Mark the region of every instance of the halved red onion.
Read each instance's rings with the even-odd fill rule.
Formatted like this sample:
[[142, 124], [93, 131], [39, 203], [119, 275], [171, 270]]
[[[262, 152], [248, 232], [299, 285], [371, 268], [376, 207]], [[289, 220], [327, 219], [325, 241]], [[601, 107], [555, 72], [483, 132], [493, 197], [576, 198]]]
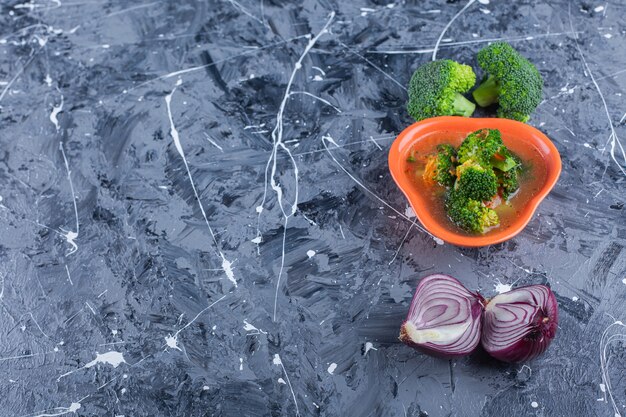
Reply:
[[435, 274], [423, 278], [418, 285], [412, 301], [406, 321], [402, 325], [399, 337], [401, 341], [410, 346], [438, 356], [451, 357], [468, 355], [476, 348], [480, 340], [482, 304], [483, 300], [480, 295], [471, 293], [455, 278], [440, 274]]
[[544, 352], [556, 334], [558, 322], [558, 307], [556, 299], [549, 287], [542, 285], [531, 285], [500, 294], [488, 301], [483, 316], [483, 328], [481, 342], [484, 349], [495, 358], [507, 362], [519, 362], [532, 359]]

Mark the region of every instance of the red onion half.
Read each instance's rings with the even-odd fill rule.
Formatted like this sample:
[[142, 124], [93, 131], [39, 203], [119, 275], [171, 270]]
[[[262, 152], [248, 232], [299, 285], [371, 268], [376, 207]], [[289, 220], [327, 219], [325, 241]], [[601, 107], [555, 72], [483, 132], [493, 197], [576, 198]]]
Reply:
[[492, 298], [486, 305], [483, 317], [483, 330], [481, 340], [483, 348], [494, 358], [507, 362], [519, 362], [532, 359], [544, 352], [555, 336], [558, 322], [558, 307], [556, 299], [549, 287], [542, 285], [531, 285], [500, 294]]
[[452, 277], [440, 274], [435, 274], [423, 278], [418, 285], [412, 301], [406, 321], [402, 324], [399, 340], [410, 346], [438, 356], [451, 357], [468, 355], [476, 348], [480, 340], [481, 328], [482, 299], [480, 295], [469, 292], [459, 281]]

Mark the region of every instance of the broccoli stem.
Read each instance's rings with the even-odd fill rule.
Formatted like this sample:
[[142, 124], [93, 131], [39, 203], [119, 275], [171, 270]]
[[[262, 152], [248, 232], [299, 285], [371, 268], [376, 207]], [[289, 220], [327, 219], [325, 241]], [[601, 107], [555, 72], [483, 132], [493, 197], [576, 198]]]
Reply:
[[461, 94], [456, 92], [453, 104], [453, 110], [455, 115], [470, 117], [473, 113], [475, 109], [475, 104], [470, 101]]
[[498, 102], [499, 97], [500, 93], [500, 87], [496, 81], [495, 77], [489, 76], [480, 86], [473, 91], [473, 96], [477, 104], [482, 107], [486, 107], [494, 103]]

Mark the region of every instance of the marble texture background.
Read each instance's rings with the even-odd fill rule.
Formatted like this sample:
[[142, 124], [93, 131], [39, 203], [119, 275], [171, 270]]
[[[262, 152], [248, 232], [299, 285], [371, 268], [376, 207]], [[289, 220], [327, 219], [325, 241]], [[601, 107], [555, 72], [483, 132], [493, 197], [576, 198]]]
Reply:
[[[625, 185], [626, 3], [622, 1], [492, 1], [184, 0], [178, 1], [2, 0], [0, 12], [0, 416], [396, 416], [626, 416], [626, 246]], [[437, 244], [416, 225], [387, 169], [387, 148], [410, 120], [405, 109], [407, 83], [414, 68], [436, 56], [473, 64], [476, 51], [494, 39], [506, 39], [534, 62], [545, 79], [544, 100], [529, 121], [552, 138], [562, 155], [563, 176], [522, 234], [503, 244], [476, 250]], [[523, 366], [497, 363], [480, 353], [451, 362], [422, 355], [397, 342], [397, 333], [418, 279], [434, 271], [453, 275], [489, 297], [498, 285], [549, 284], [558, 296], [561, 326], [547, 354]]]

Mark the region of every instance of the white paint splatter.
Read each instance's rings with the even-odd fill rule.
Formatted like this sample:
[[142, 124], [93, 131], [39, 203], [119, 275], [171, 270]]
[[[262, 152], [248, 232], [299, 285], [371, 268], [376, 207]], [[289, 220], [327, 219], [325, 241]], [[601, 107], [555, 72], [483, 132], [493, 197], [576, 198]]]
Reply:
[[216, 237], [210, 224], [196, 188], [191, 173], [180, 139], [179, 134], [174, 123], [171, 110], [171, 99], [177, 87], [182, 84], [182, 79], [178, 79], [171, 93], [165, 96], [167, 111], [170, 124], [170, 134], [174, 142], [176, 148], [184, 163], [191, 186], [208, 229], [215, 245], [216, 249], [222, 260], [222, 268], [228, 278], [235, 287], [237, 287], [237, 283], [232, 268], [232, 262], [226, 259], [220, 248]]
[[237, 282], [235, 278], [234, 273], [232, 269], [232, 262], [228, 260], [224, 257], [223, 253], [220, 253], [222, 257], [222, 263], [221, 265], [227, 277], [236, 288], [237, 286]]
[[224, 295], [214, 302], [202, 310], [190, 321], [173, 335], [169, 335], [164, 338], [168, 347], [182, 351], [178, 345], [178, 335], [184, 330], [197, 320], [199, 316], [219, 302], [224, 299], [227, 295]]
[[411, 206], [407, 206], [405, 209], [404, 215], [408, 218], [411, 219], [416, 217], [416, 215], [412, 207]]
[[288, 375], [279, 354], [275, 354], [273, 358], [273, 364], [281, 367], [284, 375], [287, 381], [287, 384], [289, 387], [292, 395], [296, 410], [296, 416], [298, 417], [300, 416], [299, 409], [295, 394]]
[[56, 131], [59, 131], [60, 129], [57, 116], [61, 112], [63, 108], [64, 102], [63, 96], [61, 96], [61, 101], [59, 105], [57, 106], [53, 106], [52, 112], [51, 113], [49, 117], [50, 121], [55, 125]]
[[313, 78], [313, 81], [323, 81], [323, 80], [322, 76], [316, 74]]
[[532, 403], [531, 401], [531, 406], [532, 408], [536, 408], [540, 405], [536, 402], [534, 401]]
[[240, 371], [243, 371], [243, 358], [239, 358], [240, 363], [239, 368]]
[[612, 34], [608, 33], [606, 34], [603, 35], [603, 36], [608, 39], [612, 38]]
[[373, 142], [375, 145], [379, 150], [383, 150], [383, 149], [373, 137], [374, 136], [370, 136], [369, 138], [371, 142]]
[[598, 6], [594, 8], [594, 12], [600, 12], [604, 10], [604, 6], [600, 5], [601, 6]]
[[57, 412], [52, 413], [54, 414], [48, 413], [44, 413], [33, 416], [34, 417], [53, 417], [60, 416], [71, 413], [76, 413], [81, 407], [81, 406], [80, 402], [74, 402], [68, 407], [57, 407], [52, 410], [60, 410]]
[[76, 198], [75, 194], [68, 161], [66, 156], [64, 150], [62, 142], [59, 142], [59, 148], [63, 158], [66, 170], [71, 193], [75, 217], [76, 231], [67, 231], [60, 229], [64, 234], [67, 243], [71, 245], [70, 250], [65, 254], [68, 256], [74, 253], [78, 250], [78, 246], [75, 242], [79, 235], [80, 226], [79, 225], [79, 221]]
[[73, 285], [73, 281], [72, 281], [68, 266], [66, 265], [65, 264], [66, 273], [68, 278], [68, 282], [69, 281], [71, 285]]
[[[260, 229], [260, 217], [261, 213], [258, 207], [263, 207], [267, 198], [268, 188], [268, 177], [270, 187], [276, 194], [278, 204], [283, 215], [283, 231], [280, 267], [276, 282], [273, 313], [273, 321], [276, 321], [277, 311], [277, 302], [281, 279], [284, 271], [285, 257], [286, 238], [288, 227], [288, 221], [296, 212], [298, 207], [299, 185], [299, 170], [293, 155], [290, 150], [283, 142], [283, 115], [297, 73], [302, 66], [302, 62], [321, 36], [328, 32], [328, 28], [332, 22], [335, 16], [334, 10], [330, 14], [326, 23], [315, 37], [308, 36], [309, 42], [295, 64], [289, 79], [278, 111], [276, 117], [276, 124], [271, 133], [273, 147], [269, 157], [265, 168], [264, 189], [262, 200], [257, 208], [257, 237], [261, 236]], [[294, 185], [294, 194], [293, 202], [290, 209], [286, 210], [283, 201], [283, 191], [276, 179], [277, 171], [278, 154], [279, 148], [287, 154], [293, 167]]]
[[337, 367], [337, 364], [335, 363], [331, 363], [327, 369], [327, 371], [329, 374], [333, 374]]
[[487, 5], [491, 2], [488, 0], [478, 0], [479, 3], [485, 5]]
[[505, 293], [511, 291], [512, 287], [512, 284], [508, 284], [502, 283], [498, 278], [497, 281], [495, 285], [494, 286], [495, 291], [499, 294]]
[[572, 299], [574, 301], [578, 301], [579, 299], [579, 297], [575, 296], [573, 296]]
[[278, 378], [277, 382], [281, 384], [285, 384], [286, 386], [286, 383], [284, 379], [282, 378]]
[[374, 348], [372, 343], [370, 342], [366, 342], [365, 345], [365, 349], [364, 356], [367, 355], [367, 354], [370, 350], [374, 350], [375, 351], [379, 349], [375, 348]]
[[223, 152], [223, 148], [219, 145], [212, 139], [209, 136], [205, 131], [204, 135], [205, 133], [206, 138], [211, 144], [217, 148], [222, 152]]
[[315, 257], [316, 251], [312, 250], [308, 250], [307, 253], [307, 255], [309, 259], [313, 257], [314, 255]]
[[262, 237], [260, 236], [258, 236], [254, 238], [251, 241], [251, 242], [256, 244], [260, 244], [262, 240]]
[[53, 86], [52, 85], [52, 80], [49, 74], [46, 74], [46, 76], [44, 80], [44, 81], [47, 85], [49, 87]]
[[318, 71], [324, 76], [326, 75], [325, 71], [319, 67], [317, 66], [312, 66], [311, 68]]
[[85, 365], [85, 368], [89, 368], [94, 366], [100, 363], [104, 364], [108, 364], [116, 368], [121, 364], [126, 362], [121, 352], [111, 351], [106, 353], [102, 354], [97, 353], [96, 358], [92, 361]]
[[[394, 254], [394, 255], [388, 264], [389, 265], [390, 265], [394, 262], [398, 255], [404, 243], [408, 237], [413, 227], [413, 224], [411, 224], [408, 229], [399, 245]], [[380, 281], [379, 279], [378, 286], [382, 280], [382, 276]]]
[[63, 378], [80, 370], [90, 368], [95, 366], [98, 364], [107, 364], [112, 366], [116, 368], [123, 363], [126, 363], [123, 356], [121, 352], [114, 351], [110, 351], [110, 352], [99, 354], [96, 351], [96, 358], [82, 367], [72, 371], [66, 373], [61, 375], [57, 379], [57, 383]]
[[247, 335], [262, 334], [269, 334], [265, 331], [263, 331], [263, 330], [256, 327], [244, 319], [244, 325], [243, 327], [245, 331], [250, 332], [257, 332], [255, 333], [250, 333]]
[[614, 398], [612, 391], [612, 387], [610, 379], [608, 365], [610, 358], [608, 355], [608, 351], [612, 343], [617, 342], [626, 342], [626, 325], [620, 321], [615, 321], [606, 328], [601, 337], [600, 344], [600, 358], [602, 381], [603, 386], [604, 384], [605, 398], [607, 393], [614, 411], [615, 417], [623, 417]]
[[623, 280], [622, 278], [622, 283], [626, 285], [626, 278], [624, 278]]
[[432, 61], [436, 61], [437, 51], [438, 49], [442, 39], [444, 35], [452, 23], [469, 7], [477, 0], [469, 0], [467, 4], [456, 14], [453, 17], [447, 24], [442, 31], [433, 49]]
[[86, 306], [89, 308], [92, 313], [92, 314], [96, 315], [96, 313], [92, 306], [87, 302], [85, 302]]
[[183, 350], [179, 348], [177, 342], [177, 337], [170, 335], [169, 335], [165, 337], [166, 345], [169, 347], [173, 349], [177, 349], [177, 350], [181, 351]]
[[33, 35], [37, 42], [40, 47], [44, 47], [47, 43], [48, 42], [48, 38], [38, 37], [40, 36], [34, 35]]

